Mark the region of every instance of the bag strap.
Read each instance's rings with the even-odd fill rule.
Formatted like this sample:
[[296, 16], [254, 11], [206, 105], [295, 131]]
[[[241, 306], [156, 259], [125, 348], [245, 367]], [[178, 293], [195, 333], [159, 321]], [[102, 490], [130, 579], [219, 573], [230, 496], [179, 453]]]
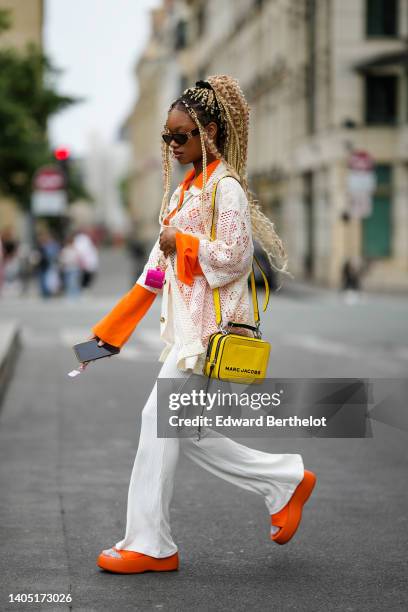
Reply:
[[[252, 263], [251, 280], [251, 287], [252, 297], [254, 308], [254, 315], [255, 321], [260, 321], [258, 305], [256, 284], [254, 274], [254, 266]], [[265, 288], [265, 296], [263, 308], [264, 312], [268, 306], [270, 294], [270, 289], [266, 274], [262, 268], [257, 257], [253, 254], [253, 259], [256, 263], [261, 273]]]
[[[251, 287], [254, 316], [254, 320], [256, 324], [256, 328], [259, 329], [260, 321], [256, 286], [254, 272], [254, 265], [252, 261], [251, 278]], [[225, 173], [215, 181], [215, 182], [212, 194], [212, 213], [211, 236], [211, 240], [215, 240], [216, 236], [214, 218], [215, 220], [215, 204], [217, 187], [220, 180], [225, 177], [229, 176], [238, 180], [235, 176], [229, 173]], [[222, 318], [219, 288], [213, 289], [213, 296], [216, 315], [216, 320], [218, 328], [222, 331]], [[253, 259], [257, 264], [261, 272], [265, 286], [265, 299], [263, 307], [263, 311], [266, 310], [269, 300], [269, 284], [266, 276], [258, 260], [254, 254]]]

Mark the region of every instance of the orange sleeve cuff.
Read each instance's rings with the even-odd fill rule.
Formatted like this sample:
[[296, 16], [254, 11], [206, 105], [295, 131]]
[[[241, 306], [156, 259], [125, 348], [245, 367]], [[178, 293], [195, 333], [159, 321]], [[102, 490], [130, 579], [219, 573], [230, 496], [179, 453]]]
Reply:
[[136, 283], [133, 287], [114, 307], [108, 314], [95, 325], [92, 328], [93, 333], [102, 340], [116, 347], [121, 348], [129, 338], [138, 323], [149, 309], [151, 305], [156, 297], [157, 293], [153, 292]]
[[198, 260], [199, 240], [197, 237], [177, 231], [175, 236], [176, 240], [177, 262], [177, 273], [178, 279], [186, 284], [191, 285], [193, 284], [193, 275], [204, 275]]

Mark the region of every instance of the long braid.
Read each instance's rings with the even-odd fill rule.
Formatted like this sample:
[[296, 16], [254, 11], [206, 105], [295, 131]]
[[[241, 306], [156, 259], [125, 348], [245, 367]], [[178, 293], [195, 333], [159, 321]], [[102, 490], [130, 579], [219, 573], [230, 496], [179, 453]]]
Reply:
[[[257, 240], [265, 252], [273, 269], [294, 278], [288, 270], [288, 258], [282, 241], [275, 230], [275, 225], [261, 210], [259, 202], [249, 188], [247, 173], [247, 158], [250, 109], [237, 80], [229, 75], [216, 75], [208, 77], [205, 81], [198, 81], [195, 87], [189, 88], [170, 106], [169, 111], [176, 107], [187, 111], [199, 129], [202, 152], [203, 180], [201, 195], [201, 206], [204, 213], [204, 196], [207, 179], [207, 150], [224, 162], [229, 172], [239, 180], [248, 199], [253, 237]], [[165, 196], [164, 194], [160, 216], [166, 208], [170, 186], [170, 178], [171, 168], [169, 160], [169, 146], [165, 144], [163, 156]], [[212, 120], [218, 127], [216, 143], [210, 140], [204, 128]], [[203, 219], [207, 218], [203, 213]]]
[[170, 161], [170, 150], [169, 145], [162, 141], [161, 147], [162, 155], [163, 180], [164, 194], [162, 200], [161, 208], [159, 214], [159, 223], [161, 224], [164, 219], [167, 210], [169, 193], [170, 193], [172, 168]]

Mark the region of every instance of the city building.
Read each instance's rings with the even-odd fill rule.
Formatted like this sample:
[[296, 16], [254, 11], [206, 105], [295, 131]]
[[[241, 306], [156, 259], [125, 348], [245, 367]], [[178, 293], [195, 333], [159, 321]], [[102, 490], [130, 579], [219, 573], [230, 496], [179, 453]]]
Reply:
[[24, 49], [27, 43], [32, 42], [42, 46], [43, 38], [44, 8], [44, 0], [29, 0], [29, 3], [25, 0], [0, 0], [0, 10], [5, 10], [10, 11], [12, 22], [12, 27], [3, 33], [0, 39], [0, 46], [5, 47], [12, 47], [18, 49]]
[[[0, 35], [0, 47], [5, 48], [12, 48], [23, 50], [28, 43], [34, 43], [42, 47], [43, 37], [44, 9], [44, 0], [5, 0], [0, 0], [0, 10], [5, 10], [10, 11], [11, 21], [11, 27]], [[23, 223], [23, 218], [22, 214], [14, 200], [5, 197], [0, 194], [0, 231], [6, 227], [16, 227]]]
[[[157, 132], [162, 122], [161, 112], [170, 96], [209, 74], [226, 73], [238, 78], [251, 106], [251, 117], [248, 171], [250, 184], [284, 240], [289, 254], [291, 270], [297, 278], [332, 287], [340, 287], [344, 263], [350, 258], [361, 257], [367, 264], [362, 286], [378, 290], [408, 289], [408, 225], [407, 186], [408, 179], [407, 72], [408, 0], [189, 0], [164, 3], [156, 14], [166, 14], [165, 27], [156, 28], [137, 73], [141, 89], [133, 115], [135, 157], [139, 166], [150, 163], [153, 155], [158, 170], [134, 177], [134, 214], [141, 214], [141, 201], [157, 202], [161, 190], [156, 142], [148, 141], [142, 134]], [[373, 159], [376, 184], [370, 216], [355, 217], [348, 186], [350, 160], [357, 151]], [[145, 218], [146, 228], [156, 213], [156, 203]], [[155, 59], [151, 59], [152, 40], [156, 51]], [[174, 79], [176, 89], [169, 87], [169, 79]]]
[[[167, 109], [174, 95], [178, 94], [178, 69], [172, 46], [174, 8], [172, 0], [167, 0], [163, 5], [150, 11], [151, 27], [151, 34], [147, 45], [135, 68], [135, 75], [137, 83], [138, 95], [135, 105], [126, 122], [126, 127], [132, 147], [133, 155], [129, 179], [130, 211], [133, 219], [134, 239], [144, 244], [148, 249], [159, 233], [158, 217], [163, 195], [162, 161], [161, 150], [161, 134], [166, 119]], [[179, 174], [175, 174], [175, 179]]]
[[83, 177], [84, 185], [93, 199], [92, 205], [88, 203], [87, 207], [92, 214], [89, 217], [89, 225], [96, 224], [101, 227], [105, 227], [112, 240], [120, 240], [127, 234], [128, 214], [121, 200], [120, 183], [123, 177], [127, 175], [130, 161], [130, 144], [118, 134], [117, 138], [112, 142], [108, 142], [96, 131], [90, 131], [88, 139], [87, 153], [78, 163]]

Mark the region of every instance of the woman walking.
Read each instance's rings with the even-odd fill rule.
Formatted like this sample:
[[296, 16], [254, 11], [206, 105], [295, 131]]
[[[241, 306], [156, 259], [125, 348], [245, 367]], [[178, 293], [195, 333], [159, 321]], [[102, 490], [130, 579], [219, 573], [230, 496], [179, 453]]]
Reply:
[[[162, 136], [162, 146], [165, 188], [159, 219], [162, 230], [153, 247], [143, 271], [134, 286], [92, 330], [95, 338], [121, 348], [158, 295], [162, 295], [161, 338], [167, 343], [159, 358], [163, 365], [157, 377], [188, 379], [194, 375], [204, 389], [209, 380], [202, 372], [209, 336], [217, 331], [212, 290], [219, 287], [223, 320], [254, 324], [249, 301], [247, 280], [251, 269], [254, 249], [253, 238], [258, 240], [273, 267], [280, 272], [288, 273], [285, 251], [272, 223], [261, 211], [248, 188], [246, 172], [249, 118], [249, 107], [236, 79], [225, 75], [215, 75], [189, 88], [171, 104]], [[272, 540], [283, 545], [292, 538], [301, 520], [302, 508], [312, 492], [316, 479], [314, 473], [305, 470], [300, 454], [272, 454], [249, 448], [204, 427], [200, 438], [157, 438], [157, 380], [143, 409], [139, 444], [129, 485], [126, 530], [124, 538], [98, 556], [97, 565], [106, 570], [119, 573], [177, 570], [179, 566], [178, 548], [172, 537], [169, 512], [175, 473], [180, 448], [187, 456], [210, 472], [240, 487], [263, 496], [270, 518]], [[183, 165], [194, 164], [169, 200], [171, 176], [171, 157]], [[164, 286], [152, 286], [145, 281], [148, 270], [159, 267], [165, 272]], [[209, 239], [212, 215], [211, 197], [214, 184], [219, 180], [215, 202], [216, 214], [216, 240]]]

